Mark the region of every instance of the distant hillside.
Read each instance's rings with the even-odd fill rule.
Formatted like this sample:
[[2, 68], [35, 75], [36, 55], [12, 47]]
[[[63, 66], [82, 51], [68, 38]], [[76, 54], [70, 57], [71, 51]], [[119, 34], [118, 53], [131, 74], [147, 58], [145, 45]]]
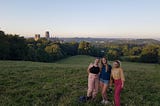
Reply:
[[86, 41], [94, 43], [113, 43], [120, 44], [129, 43], [134, 44], [132, 43], [137, 44], [160, 44], [160, 41], [159, 40], [151, 39], [138, 39], [124, 38], [80, 38], [76, 37], [74, 38], [61, 38], [61, 40], [63, 40], [65, 42], [74, 42], [72, 41], [77, 42]]
[[160, 38], [155, 39], [159, 41], [160, 41]]

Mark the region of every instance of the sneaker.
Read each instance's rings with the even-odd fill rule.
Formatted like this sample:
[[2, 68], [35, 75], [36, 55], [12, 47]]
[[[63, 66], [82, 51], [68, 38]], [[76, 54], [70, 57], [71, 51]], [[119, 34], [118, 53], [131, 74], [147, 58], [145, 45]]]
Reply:
[[106, 105], [110, 103], [108, 100], [105, 100], [104, 103]]
[[105, 102], [104, 98], [101, 102], [103, 105]]

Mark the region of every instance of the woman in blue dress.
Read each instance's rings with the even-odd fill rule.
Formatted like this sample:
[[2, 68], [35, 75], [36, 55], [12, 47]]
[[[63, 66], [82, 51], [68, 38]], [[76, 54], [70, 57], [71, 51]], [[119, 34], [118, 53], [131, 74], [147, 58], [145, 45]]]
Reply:
[[111, 69], [112, 69], [111, 65], [108, 64], [107, 58], [103, 57], [101, 60], [101, 65], [100, 69], [101, 67], [100, 78], [100, 84], [102, 99], [103, 99], [101, 103], [106, 104], [108, 104], [109, 103], [107, 94], [107, 90], [109, 86], [110, 77], [111, 73]]

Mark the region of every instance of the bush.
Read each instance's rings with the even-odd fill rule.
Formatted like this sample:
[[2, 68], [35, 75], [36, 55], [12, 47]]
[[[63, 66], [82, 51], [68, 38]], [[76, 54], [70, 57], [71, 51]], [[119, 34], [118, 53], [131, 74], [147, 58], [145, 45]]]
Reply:
[[158, 63], [158, 50], [157, 46], [153, 45], [147, 45], [147, 46], [143, 48], [140, 58], [141, 63], [142, 62], [149, 63]]

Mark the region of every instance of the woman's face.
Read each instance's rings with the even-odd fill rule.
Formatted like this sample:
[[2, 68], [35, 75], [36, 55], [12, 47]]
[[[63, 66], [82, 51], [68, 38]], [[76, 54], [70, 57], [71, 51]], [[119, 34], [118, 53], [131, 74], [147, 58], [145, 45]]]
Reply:
[[114, 68], [118, 68], [119, 66], [120, 65], [116, 62], [113, 62], [113, 66]]
[[104, 64], [108, 63], [107, 62], [105, 58], [102, 58], [102, 63]]
[[98, 64], [99, 63], [99, 59], [95, 59], [95, 64]]

